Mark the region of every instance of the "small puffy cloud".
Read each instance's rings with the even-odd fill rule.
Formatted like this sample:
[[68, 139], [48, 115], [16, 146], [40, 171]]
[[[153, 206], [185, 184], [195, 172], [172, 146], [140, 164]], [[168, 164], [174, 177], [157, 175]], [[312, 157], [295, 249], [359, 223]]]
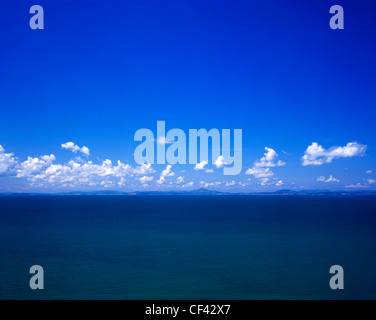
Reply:
[[214, 163], [217, 168], [219, 168], [223, 167], [226, 163], [223, 161], [225, 160], [223, 156], [219, 156], [216, 160], [215, 163]]
[[336, 146], [325, 150], [322, 146], [315, 142], [314, 142], [306, 149], [305, 153], [301, 159], [303, 166], [316, 166], [321, 165], [327, 163], [331, 163], [334, 159], [343, 158], [347, 158], [351, 157], [364, 155], [368, 146], [360, 144], [356, 142], [349, 142], [346, 146], [342, 147]]
[[205, 172], [208, 173], [212, 173], [215, 171], [212, 169], [206, 169]]
[[164, 176], [160, 176], [160, 177], [156, 182], [159, 184], [163, 184], [165, 181], [165, 177]]
[[329, 183], [339, 182], [341, 181], [337, 179], [332, 176], [331, 176], [324, 182]]
[[261, 186], [264, 186], [268, 184], [270, 180], [270, 176], [271, 177], [275, 174], [268, 168], [260, 168], [252, 167], [254, 168], [249, 168], [246, 172], [246, 174], [253, 175], [255, 178], [260, 180], [259, 182]]
[[175, 174], [175, 173], [171, 171], [172, 166], [171, 165], [167, 165], [166, 169], [163, 170], [160, 176], [160, 179], [158, 180], [157, 181], [158, 184], [161, 184], [165, 182], [165, 177], [167, 177], [174, 176]]
[[264, 156], [254, 163], [254, 166], [257, 167], [267, 167], [284, 166], [286, 163], [280, 160], [277, 162], [275, 162], [275, 161], [278, 156], [278, 154], [273, 149], [266, 147], [265, 146], [266, 153], [264, 153]]
[[166, 169], [162, 171], [162, 176], [167, 176], [165, 177], [174, 176], [175, 174], [175, 173], [171, 171], [172, 166], [171, 165], [167, 165]]
[[[263, 186], [276, 184], [273, 180], [269, 179], [274, 176], [274, 172], [269, 167], [277, 167], [284, 166], [286, 163], [280, 160], [276, 162], [278, 155], [272, 148], [265, 147], [266, 152], [265, 152], [263, 157], [256, 161], [254, 163], [253, 167], [248, 169], [246, 172], [247, 175], [253, 175], [257, 179], [259, 179], [259, 183]], [[275, 180], [278, 178], [274, 178]]]
[[204, 170], [206, 165], [209, 163], [207, 161], [203, 161], [195, 165], [194, 170]]
[[105, 188], [109, 188], [113, 187], [113, 185], [112, 181], [108, 181], [105, 180], [101, 181], [99, 185], [103, 186]]
[[269, 183], [270, 179], [268, 178], [262, 178], [260, 182], [261, 187], [262, 186], [265, 186], [269, 184], [271, 183]]
[[180, 184], [184, 182], [184, 177], [183, 176], [179, 176], [176, 181], [177, 184]]
[[366, 170], [366, 174], [372, 174], [374, 172], [372, 170], [368, 170], [367, 172]]
[[280, 181], [277, 181], [276, 186], [282, 186], [284, 184], [282, 180], [278, 180]]
[[139, 181], [143, 184], [149, 182], [153, 180], [153, 176], [144, 176], [140, 178], [139, 177]]
[[85, 146], [83, 146], [80, 150], [80, 152], [84, 153], [82, 154], [90, 155], [90, 151], [89, 148], [88, 148]]
[[124, 186], [126, 181], [124, 177], [123, 177], [118, 181], [117, 185], [120, 187], [123, 187]]
[[255, 178], [260, 179], [272, 177], [275, 174], [268, 168], [263, 168], [251, 167], [253, 168], [249, 168], [246, 172], [247, 175], [253, 175]]
[[233, 180], [229, 182], [226, 182], [226, 185], [227, 187], [236, 185], [236, 182]]
[[201, 187], [207, 188], [210, 187], [216, 187], [222, 184], [220, 183], [222, 182], [210, 182], [200, 181]]
[[169, 140], [162, 136], [159, 136], [157, 139], [157, 144], [163, 145], [170, 144], [174, 143], [174, 140]]
[[376, 181], [373, 179], [368, 179], [368, 183], [371, 184], [375, 184]]
[[192, 187], [194, 184], [194, 182], [192, 181], [187, 183], [183, 185], [182, 184], [182, 188]]
[[134, 174], [138, 175], [142, 175], [154, 173], [156, 171], [152, 168], [151, 164], [147, 163], [148, 164], [142, 164], [134, 169], [133, 172]]
[[0, 145], [0, 175], [6, 175], [11, 173], [15, 166], [17, 161], [16, 160], [13, 153], [5, 153], [5, 152], [4, 148]]
[[331, 183], [339, 182], [341, 181], [335, 178], [331, 175], [330, 176], [327, 180], [324, 176], [322, 176], [318, 177], [317, 180], [318, 182]]
[[81, 148], [77, 145], [72, 142], [67, 142], [63, 144], [60, 146], [64, 149], [70, 150], [74, 153], [80, 152], [86, 155], [90, 155], [90, 150], [85, 146], [81, 147]]

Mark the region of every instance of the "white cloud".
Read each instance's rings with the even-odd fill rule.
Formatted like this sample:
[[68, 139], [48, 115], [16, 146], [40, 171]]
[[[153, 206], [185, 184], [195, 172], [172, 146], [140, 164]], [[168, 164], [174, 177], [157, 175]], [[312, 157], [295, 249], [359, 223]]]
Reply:
[[375, 184], [376, 181], [373, 179], [368, 179], [368, 183], [371, 184]]
[[122, 187], [123, 186], [124, 186], [126, 181], [124, 177], [123, 177], [118, 181], [117, 185], [118, 183], [118, 186]]
[[167, 165], [166, 169], [162, 171], [162, 176], [167, 176], [165, 177], [174, 176], [175, 174], [175, 173], [171, 171], [172, 166], [171, 165]]
[[317, 180], [318, 182], [333, 183], [337, 182], [337, 183], [341, 181], [335, 178], [331, 175], [330, 176], [327, 180], [324, 176], [322, 176], [318, 177]]
[[246, 174], [249, 174], [254, 176], [255, 178], [260, 180], [259, 182], [261, 186], [265, 186], [265, 185], [269, 184], [270, 178], [270, 177], [274, 176], [274, 173], [268, 168], [262, 168], [252, 167], [254, 168], [249, 168], [246, 172]]
[[224, 166], [225, 164], [224, 160], [225, 160], [223, 156], [219, 156], [216, 160], [215, 162], [215, 166], [218, 168], [220, 168]]
[[267, 167], [284, 166], [286, 163], [280, 160], [277, 162], [275, 162], [275, 161], [278, 156], [278, 154], [273, 149], [266, 147], [265, 148], [266, 152], [267, 151], [262, 158], [254, 163], [254, 166], [257, 167]]
[[85, 146], [84, 146], [81, 148], [77, 145], [72, 142], [67, 142], [63, 144], [60, 146], [64, 149], [70, 150], [74, 153], [80, 152], [86, 155], [90, 155], [90, 150]]
[[263, 178], [262, 180], [261, 178], [260, 184], [261, 186], [265, 186], [271, 183], [269, 183], [270, 179], [268, 178]]
[[52, 162], [56, 160], [55, 156], [53, 154], [49, 155], [46, 155], [39, 157], [34, 158], [30, 157], [19, 165], [17, 171], [17, 177], [26, 177], [30, 178], [34, 176], [35, 174], [39, 173], [44, 169], [52, 165]]
[[[45, 155], [38, 157], [28, 157], [25, 161], [18, 163], [11, 153], [5, 153], [4, 148], [0, 145], [0, 174], [5, 172], [12, 166], [18, 178], [26, 178], [32, 186], [54, 187], [101, 186], [105, 188], [114, 187], [122, 187], [132, 183], [128, 177], [140, 182], [144, 187], [149, 182], [155, 180], [150, 174], [155, 172], [151, 165], [146, 163], [136, 167], [133, 167], [120, 161], [114, 163], [108, 159], [96, 164], [92, 161], [88, 161], [77, 156], [72, 160], [66, 163], [55, 163], [56, 159], [55, 155]], [[270, 169], [263, 166], [278, 166], [279, 164], [275, 162], [277, 155], [272, 149], [266, 148], [266, 152], [260, 160], [255, 162], [256, 166], [247, 170], [247, 174], [252, 174], [259, 179], [262, 185], [274, 183], [271, 178], [274, 174]], [[172, 184], [172, 181], [166, 181], [168, 177], [175, 176], [171, 165], [167, 165], [165, 169], [161, 172], [160, 177], [156, 182], [159, 184], [166, 183]], [[90, 154], [86, 147], [81, 148], [72, 142], [68, 142], [60, 146], [65, 149], [71, 150], [74, 154], [80, 152], [86, 154]], [[184, 176], [178, 176], [175, 184], [179, 184], [183, 187], [189, 187], [194, 185], [194, 181], [184, 184]], [[195, 170], [205, 170], [205, 172], [212, 172], [215, 170], [209, 169], [205, 169], [208, 163], [204, 161], [196, 165]], [[221, 185], [221, 182], [202, 182], [200, 183], [205, 187], [215, 187]], [[224, 165], [224, 156], [219, 156], [216, 162], [216, 166], [220, 167]], [[231, 181], [223, 183], [227, 186], [246, 185], [240, 182]]]
[[372, 174], [374, 172], [372, 170], [368, 170], [367, 172], [366, 170], [366, 174]]
[[147, 182], [148, 182], [152, 181], [154, 177], [152, 176], [144, 176], [140, 178], [139, 177], [139, 181], [143, 184]]
[[275, 183], [278, 184], [278, 182], [271, 181], [270, 178], [274, 176], [274, 172], [269, 167], [275, 167], [284, 166], [286, 163], [280, 160], [276, 162], [278, 155], [272, 148], [265, 147], [266, 152], [265, 152], [263, 157], [256, 161], [254, 163], [253, 167], [248, 169], [246, 172], [247, 175], [253, 175], [255, 178], [260, 180], [259, 182], [261, 186], [271, 185]]
[[84, 154], [89, 155], [90, 155], [90, 151], [89, 148], [88, 148], [85, 146], [83, 146], [80, 151]]
[[157, 138], [157, 144], [163, 145], [170, 144], [174, 143], [174, 140], [169, 140], [162, 136], [161, 136]]
[[184, 181], [184, 177], [183, 176], [179, 176], [176, 181], [177, 184], [183, 183]]
[[282, 180], [279, 180], [276, 184], [276, 186], [282, 186], [284, 184]]
[[226, 185], [227, 187], [236, 185], [236, 182], [233, 180], [229, 182], [226, 182]]
[[5, 153], [5, 152], [4, 148], [0, 145], [0, 175], [4, 175], [12, 173], [11, 172], [14, 168], [17, 162], [15, 158], [13, 153]]
[[[126, 181], [125, 177], [137, 175], [141, 173], [149, 173], [154, 172], [150, 164], [145, 164], [134, 168], [119, 161], [114, 165], [111, 160], [107, 159], [100, 164], [95, 164], [91, 161], [84, 162], [81, 158], [79, 162], [72, 160], [65, 164], [52, 164], [56, 157], [53, 155], [46, 155], [41, 157], [35, 158], [30, 157], [19, 165], [17, 171], [17, 177], [22, 177], [27, 178], [32, 185], [39, 186], [61, 186], [66, 187], [89, 186], [102, 186], [106, 188], [116, 186], [121, 187], [125, 186]], [[147, 177], [145, 175], [143, 180], [141, 177], [140, 181], [147, 180], [154, 177]]]
[[148, 163], [146, 164], [142, 164], [134, 169], [133, 172], [134, 174], [139, 175], [143, 175], [153, 173], [156, 171], [150, 166], [152, 165]]
[[167, 165], [166, 169], [163, 170], [160, 176], [160, 179], [158, 180], [157, 181], [158, 184], [161, 184], [165, 182], [165, 177], [167, 177], [174, 176], [175, 174], [175, 173], [171, 171], [172, 166], [171, 165]]
[[210, 183], [208, 182], [200, 181], [201, 186], [205, 188], [212, 187], [216, 187], [222, 184], [220, 183], [222, 182], [210, 182]]
[[331, 163], [334, 159], [343, 158], [347, 158], [351, 157], [364, 155], [367, 148], [366, 145], [359, 144], [356, 142], [349, 142], [346, 146], [342, 147], [336, 146], [325, 150], [322, 146], [315, 142], [313, 142], [307, 149], [301, 160], [303, 166], [314, 166], [321, 165], [327, 163]]
[[195, 184], [194, 183], [192, 180], [191, 182], [189, 182], [186, 184], [182, 185], [182, 188], [191, 187]]
[[212, 169], [206, 169], [205, 172], [208, 173], [212, 173], [215, 171]]
[[203, 161], [195, 165], [194, 170], [204, 170], [206, 165], [209, 163], [207, 161]]
[[259, 179], [272, 177], [275, 174], [268, 168], [261, 168], [251, 167], [253, 168], [249, 168], [246, 172], [246, 174], [251, 175], [252, 175], [256, 178]]

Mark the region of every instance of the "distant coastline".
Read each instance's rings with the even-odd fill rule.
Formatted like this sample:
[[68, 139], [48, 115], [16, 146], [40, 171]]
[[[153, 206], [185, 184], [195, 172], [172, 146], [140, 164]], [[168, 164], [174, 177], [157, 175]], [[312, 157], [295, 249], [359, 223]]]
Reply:
[[183, 195], [188, 196], [192, 195], [203, 196], [207, 195], [228, 196], [281, 196], [285, 195], [292, 196], [303, 196], [310, 195], [314, 196], [337, 195], [342, 195], [346, 196], [353, 195], [357, 196], [362, 195], [376, 196], [376, 191], [356, 190], [349, 191], [345, 190], [332, 191], [328, 190], [308, 190], [296, 191], [287, 189], [270, 192], [231, 192], [219, 191], [204, 189], [195, 189], [197, 190], [185, 191], [132, 191], [126, 192], [111, 190], [85, 191], [76, 191], [52, 193], [25, 193], [7, 192], [0, 193], [0, 197], [3, 196], [157, 196], [159, 195], [164, 196], [168, 195], [173, 196], [179, 196]]

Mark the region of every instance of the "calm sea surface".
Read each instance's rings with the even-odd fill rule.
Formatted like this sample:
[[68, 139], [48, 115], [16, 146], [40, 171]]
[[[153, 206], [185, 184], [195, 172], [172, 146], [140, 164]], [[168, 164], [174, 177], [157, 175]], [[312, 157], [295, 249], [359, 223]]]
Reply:
[[[25, 197], [0, 197], [0, 299], [376, 299], [376, 197], [368, 196], [138, 196], [61, 196]], [[346, 289], [333, 291], [329, 287], [329, 268], [337, 264], [344, 268]], [[42, 265], [45, 273], [45, 290], [31, 290], [29, 286], [29, 268], [33, 265]]]

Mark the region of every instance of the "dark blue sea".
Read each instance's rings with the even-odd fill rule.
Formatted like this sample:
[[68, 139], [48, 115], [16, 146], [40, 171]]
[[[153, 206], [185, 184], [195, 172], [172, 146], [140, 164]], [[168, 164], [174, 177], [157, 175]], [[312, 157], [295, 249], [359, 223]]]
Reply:
[[[0, 198], [0, 299], [376, 299], [376, 197], [368, 196], [16, 196], [4, 197]], [[44, 269], [45, 290], [31, 290], [29, 286], [31, 265], [41, 265]], [[329, 286], [331, 265], [341, 265], [344, 270], [344, 290], [332, 290]]]

